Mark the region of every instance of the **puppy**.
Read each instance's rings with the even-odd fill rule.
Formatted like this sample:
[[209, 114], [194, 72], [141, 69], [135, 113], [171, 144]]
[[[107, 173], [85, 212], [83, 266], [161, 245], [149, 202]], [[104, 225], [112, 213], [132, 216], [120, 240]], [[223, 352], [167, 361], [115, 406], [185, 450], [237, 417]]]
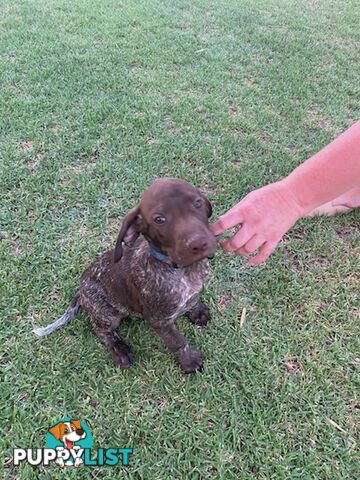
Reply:
[[208, 272], [208, 258], [214, 255], [216, 247], [216, 240], [209, 228], [208, 220], [212, 213], [212, 207], [207, 198], [197, 189], [189, 183], [182, 180], [170, 178], [163, 178], [155, 181], [144, 193], [138, 205], [124, 216], [115, 249], [106, 252], [83, 273], [80, 283], [80, 289], [63, 316], [50, 326], [35, 330], [36, 335], [46, 335], [73, 318], [81, 307], [88, 313], [92, 327], [102, 343], [108, 347], [115, 363], [124, 368], [129, 367], [133, 361], [133, 353], [131, 347], [118, 336], [116, 329], [121, 319], [128, 316], [138, 315], [146, 319], [175, 357], [185, 373], [193, 372], [201, 368], [203, 361], [202, 353], [191, 347], [176, 326], [176, 318], [185, 313], [191, 321], [198, 325], [206, 325], [209, 319], [209, 312], [206, 306], [199, 302], [199, 295]]
[[[80, 420], [71, 420], [68, 422], [61, 422], [55, 425], [48, 430], [56, 439], [63, 443], [64, 447], [57, 447], [58, 450], [69, 449], [79, 449], [79, 447], [73, 445], [78, 441], [86, 437], [86, 433], [81, 427]], [[76, 458], [74, 464], [75, 467], [79, 467], [83, 460], [80, 458]], [[55, 462], [61, 467], [65, 466], [64, 460], [60, 458]], [[72, 465], [71, 461], [68, 465]]]

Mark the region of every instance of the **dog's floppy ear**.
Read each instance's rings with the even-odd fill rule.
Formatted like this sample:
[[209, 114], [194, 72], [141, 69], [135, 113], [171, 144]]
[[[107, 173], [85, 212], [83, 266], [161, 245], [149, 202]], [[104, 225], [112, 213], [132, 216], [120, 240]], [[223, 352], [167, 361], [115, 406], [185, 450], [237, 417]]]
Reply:
[[80, 420], [71, 420], [71, 424], [77, 429], [80, 429], [81, 427]]
[[212, 206], [210, 202], [206, 196], [205, 194], [198, 190], [199, 193], [204, 200], [205, 202], [207, 213], [208, 218], [210, 218], [212, 214]]
[[139, 207], [137, 206], [126, 214], [123, 220], [119, 234], [116, 243], [114, 254], [114, 261], [117, 262], [120, 260], [123, 254], [123, 248], [122, 243], [132, 248], [140, 232], [139, 231], [138, 225], [140, 218], [139, 211]]
[[206, 202], [207, 214], [208, 218], [210, 218], [212, 214], [212, 205], [210, 201], [208, 200], [206, 196], [204, 196], [205, 202]]
[[61, 430], [60, 423], [59, 423], [55, 425], [48, 430], [57, 440], [60, 440], [61, 436]]

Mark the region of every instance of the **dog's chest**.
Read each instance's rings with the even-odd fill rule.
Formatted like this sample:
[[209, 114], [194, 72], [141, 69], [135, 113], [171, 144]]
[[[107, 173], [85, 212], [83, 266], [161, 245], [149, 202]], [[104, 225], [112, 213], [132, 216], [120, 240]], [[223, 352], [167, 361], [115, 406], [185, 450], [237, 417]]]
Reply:
[[140, 313], [144, 316], [156, 316], [164, 318], [175, 318], [190, 310], [196, 304], [198, 296], [209, 273], [208, 263], [206, 259], [184, 268], [171, 268], [167, 265], [154, 259], [148, 255], [148, 248], [147, 244], [141, 244], [139, 248], [135, 253], [133, 257], [132, 267], [129, 272], [129, 276], [139, 292], [141, 298], [140, 302], [142, 306]]
[[203, 284], [208, 274], [208, 269], [206, 265], [200, 265], [199, 267], [191, 269], [184, 269], [174, 274], [166, 289], [168, 298], [168, 305], [172, 307], [172, 316], [176, 317], [183, 314], [191, 309], [196, 304], [199, 294], [203, 287]]

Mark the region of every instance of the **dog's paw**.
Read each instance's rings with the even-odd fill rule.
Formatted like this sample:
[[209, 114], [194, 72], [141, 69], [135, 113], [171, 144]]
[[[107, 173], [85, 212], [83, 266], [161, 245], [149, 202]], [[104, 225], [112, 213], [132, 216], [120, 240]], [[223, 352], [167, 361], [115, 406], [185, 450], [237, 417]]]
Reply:
[[206, 326], [209, 321], [210, 321], [210, 317], [209, 308], [205, 305], [201, 303], [200, 302], [197, 306], [186, 314], [192, 323], [193, 323], [200, 326]]
[[134, 355], [131, 347], [128, 345], [124, 343], [121, 343], [114, 345], [111, 350], [111, 353], [114, 363], [118, 366], [122, 368], [129, 368], [132, 364], [134, 360]]
[[182, 369], [186, 373], [191, 373], [201, 369], [203, 364], [203, 357], [201, 352], [197, 350], [192, 348], [188, 345], [184, 346], [177, 354], [177, 359]]

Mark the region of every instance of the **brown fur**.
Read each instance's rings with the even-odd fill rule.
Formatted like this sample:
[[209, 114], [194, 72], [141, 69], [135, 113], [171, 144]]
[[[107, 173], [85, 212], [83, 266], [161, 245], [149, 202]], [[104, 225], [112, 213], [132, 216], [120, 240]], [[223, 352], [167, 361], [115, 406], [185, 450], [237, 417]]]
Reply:
[[[119, 233], [115, 249], [106, 252], [83, 273], [80, 284], [80, 291], [71, 304], [70, 314], [63, 316], [67, 321], [81, 305], [89, 315], [92, 326], [99, 338], [109, 349], [115, 363], [122, 367], [129, 367], [133, 360], [132, 349], [116, 334], [116, 329], [121, 319], [131, 315], [139, 315], [146, 319], [175, 357], [185, 372], [192, 372], [202, 367], [202, 356], [200, 352], [190, 347], [186, 340], [176, 327], [176, 317], [185, 313], [194, 324], [205, 325], [209, 319], [208, 309], [200, 303], [198, 297], [208, 272], [207, 257], [213, 256], [217, 241], [209, 229], [208, 219], [212, 212], [210, 202], [195, 188], [185, 181], [165, 178], [157, 180], [145, 191], [139, 204], [125, 216]], [[166, 262], [160, 261], [149, 253], [149, 242], [168, 257]]]

